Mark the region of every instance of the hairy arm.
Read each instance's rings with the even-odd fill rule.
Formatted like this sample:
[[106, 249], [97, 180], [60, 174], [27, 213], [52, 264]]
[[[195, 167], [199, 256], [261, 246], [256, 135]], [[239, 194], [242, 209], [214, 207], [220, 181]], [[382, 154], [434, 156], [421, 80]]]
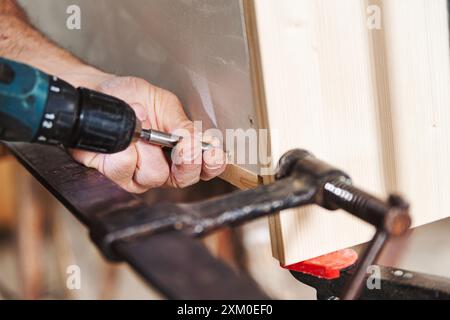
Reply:
[[12, 0], [0, 0], [0, 56], [30, 64], [46, 72], [60, 77], [76, 86], [94, 86], [109, 76], [105, 73], [85, 64], [74, 56], [45, 37], [31, 25], [24, 11]]

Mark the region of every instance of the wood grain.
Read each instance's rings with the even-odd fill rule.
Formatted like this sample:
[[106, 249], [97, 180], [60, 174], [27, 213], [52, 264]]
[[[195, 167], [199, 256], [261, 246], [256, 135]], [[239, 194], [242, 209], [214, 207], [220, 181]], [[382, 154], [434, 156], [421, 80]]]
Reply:
[[262, 184], [262, 178], [256, 174], [237, 165], [233, 164], [229, 164], [224, 172], [220, 176], [220, 178], [240, 189], [250, 189]]
[[385, 18], [386, 44], [387, 68], [389, 72], [388, 82], [391, 104], [393, 133], [394, 138], [397, 187], [413, 201], [412, 207], [416, 225], [447, 217], [450, 213], [450, 67], [448, 20], [445, 0], [431, 1], [420, 0], [408, 1], [390, 1], [384, 0], [383, 7]]
[[13, 227], [15, 221], [16, 211], [16, 196], [15, 189], [17, 177], [17, 173], [19, 166], [15, 160], [12, 156], [0, 156], [0, 180], [2, 184], [2, 188], [0, 190], [0, 228], [9, 229]]
[[[259, 55], [250, 55], [261, 63], [254, 73], [263, 80], [264, 90], [258, 90], [265, 107], [266, 122], [272, 133], [271, 146], [273, 159], [277, 159], [286, 151], [293, 148], [303, 148], [349, 172], [356, 184], [380, 196], [385, 196], [388, 191], [400, 191], [413, 201], [413, 215], [416, 226], [450, 215], [450, 201], [443, 195], [449, 193], [450, 181], [448, 164], [450, 160], [448, 137], [450, 133], [449, 122], [449, 52], [446, 1], [404, 0], [365, 1], [361, 0], [285, 0], [281, 1], [257, 0], [246, 6], [247, 30], [250, 44], [258, 47]], [[274, 256], [284, 264], [293, 263], [366, 241], [373, 233], [373, 229], [342, 212], [329, 212], [314, 207], [300, 210], [289, 210], [270, 220]], [[368, 28], [369, 5], [377, 5], [381, 12], [381, 30]]]

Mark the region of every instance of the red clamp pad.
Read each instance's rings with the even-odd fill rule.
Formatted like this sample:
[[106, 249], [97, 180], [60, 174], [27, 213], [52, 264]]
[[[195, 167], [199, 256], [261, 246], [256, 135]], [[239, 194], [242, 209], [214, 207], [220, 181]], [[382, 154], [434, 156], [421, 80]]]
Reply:
[[334, 279], [339, 278], [341, 270], [345, 269], [353, 265], [357, 261], [358, 257], [357, 253], [351, 249], [344, 249], [317, 257], [312, 259], [282, 267], [289, 270], [303, 273], [311, 275], [317, 277], [332, 280], [330, 279]]

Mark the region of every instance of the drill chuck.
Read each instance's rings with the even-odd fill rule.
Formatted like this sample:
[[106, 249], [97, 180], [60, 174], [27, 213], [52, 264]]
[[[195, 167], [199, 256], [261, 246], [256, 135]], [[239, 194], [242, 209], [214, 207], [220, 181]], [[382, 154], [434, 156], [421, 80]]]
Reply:
[[64, 81], [54, 77], [50, 83], [49, 95], [41, 126], [34, 141], [52, 144], [62, 144], [67, 147], [105, 153], [115, 153], [123, 150], [129, 146], [134, 136], [134, 133], [138, 126], [134, 111], [124, 101], [101, 93], [84, 88], [76, 89]]

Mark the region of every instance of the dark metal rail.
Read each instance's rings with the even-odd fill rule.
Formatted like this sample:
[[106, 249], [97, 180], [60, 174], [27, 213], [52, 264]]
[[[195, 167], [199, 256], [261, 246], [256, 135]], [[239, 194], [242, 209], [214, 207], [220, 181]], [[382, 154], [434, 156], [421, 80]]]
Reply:
[[224, 196], [189, 204], [165, 203], [149, 206], [140, 198], [125, 191], [96, 171], [77, 164], [62, 148], [18, 143], [7, 143], [10, 149], [30, 172], [83, 223], [88, 227], [91, 237], [106, 257], [111, 260], [126, 261], [151, 284], [169, 298], [178, 299], [261, 299], [267, 298], [250, 278], [236, 274], [223, 263], [212, 257], [205, 247], [193, 238], [204, 235], [221, 227], [232, 226], [289, 208], [315, 204], [330, 210], [343, 209], [349, 213], [371, 224], [377, 229], [377, 233], [359, 263], [341, 298], [346, 299], [357, 299], [363, 290], [367, 267], [373, 264], [390, 237], [404, 234], [411, 223], [407, 204], [400, 196], [391, 196], [388, 201], [383, 201], [353, 186], [349, 177], [343, 172], [321, 161], [305, 150], [292, 150], [281, 157], [275, 182], [249, 190], [233, 192]]
[[[114, 245], [116, 258], [127, 262], [152, 286], [169, 299], [268, 299], [251, 278], [236, 273], [224, 263], [213, 257], [202, 243], [183, 233], [174, 231], [139, 237], [138, 241], [119, 241]], [[125, 191], [96, 171], [85, 167], [75, 162], [63, 149], [56, 147], [22, 143], [8, 143], [7, 146], [32, 175], [41, 183], [71, 212], [89, 229], [93, 238], [115, 226], [109, 223], [119, 216], [127, 217], [130, 222], [140, 216], [152, 217], [152, 210], [142, 199]]]

